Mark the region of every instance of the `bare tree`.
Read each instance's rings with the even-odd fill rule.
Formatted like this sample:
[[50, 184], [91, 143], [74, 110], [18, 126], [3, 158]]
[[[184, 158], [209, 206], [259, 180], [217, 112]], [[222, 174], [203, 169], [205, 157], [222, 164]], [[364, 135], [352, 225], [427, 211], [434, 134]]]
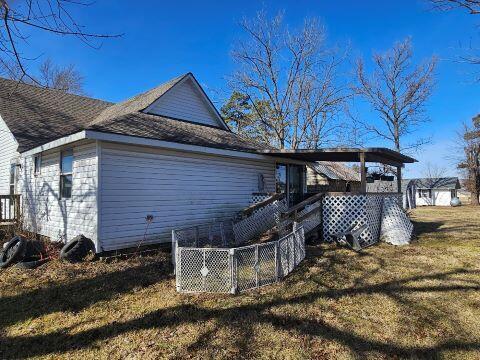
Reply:
[[48, 59], [41, 64], [39, 71], [40, 75], [38, 81], [45, 87], [56, 89], [66, 92], [79, 95], [85, 94], [83, 87], [84, 79], [82, 75], [78, 72], [73, 64], [62, 67], [54, 64], [50, 59]]
[[480, 0], [429, 0], [434, 6], [437, 9], [444, 11], [448, 11], [456, 9], [462, 9], [467, 10], [470, 14], [475, 15], [480, 14]]
[[[472, 15], [480, 15], [480, 0], [429, 0], [429, 2], [433, 4], [434, 9], [442, 11], [446, 11], [463, 10], [467, 12]], [[466, 48], [465, 55], [457, 56], [457, 61], [460, 62], [476, 65], [480, 65], [480, 56], [478, 53], [478, 48], [476, 48], [469, 43], [467, 50]], [[480, 78], [478, 74], [475, 74], [476, 80], [480, 82]]]
[[[289, 31], [283, 23], [282, 13], [270, 19], [264, 12], [259, 12], [253, 20], [244, 19], [240, 24], [247, 37], [236, 45], [232, 53], [233, 58], [238, 65], [238, 69], [232, 78], [231, 84], [234, 90], [246, 95], [257, 115], [256, 117], [266, 132], [272, 134], [270, 142], [281, 148], [297, 148], [303, 146], [316, 147], [332, 138], [337, 127], [333, 119], [348, 96], [346, 87], [338, 83], [337, 75], [341, 61], [335, 51], [327, 48], [325, 42], [325, 31], [317, 19], [307, 19], [299, 31]], [[257, 108], [258, 103], [268, 103], [269, 111], [263, 111]]]
[[405, 151], [416, 149], [429, 141], [423, 137], [412, 143], [406, 145], [403, 140], [405, 136], [414, 133], [422, 122], [429, 121], [425, 114], [425, 107], [434, 87], [434, 72], [437, 60], [433, 57], [418, 65], [412, 65], [412, 48], [411, 41], [408, 37], [406, 40], [394, 44], [393, 48], [384, 53], [375, 53], [372, 58], [374, 69], [370, 75], [366, 73], [364, 63], [361, 59], [357, 63], [356, 73], [357, 83], [354, 87], [355, 93], [367, 102], [379, 116], [381, 122], [361, 121], [367, 131], [379, 138], [391, 143], [396, 151]]
[[26, 78], [30, 81], [40, 85], [38, 81], [29, 71], [26, 63], [29, 59], [24, 53], [25, 47], [28, 47], [27, 41], [27, 35], [34, 31], [41, 31], [51, 33], [57, 35], [64, 35], [75, 36], [88, 45], [93, 47], [95, 46], [90, 40], [97, 39], [117, 37], [122, 35], [96, 34], [85, 31], [81, 25], [77, 23], [71, 12], [72, 7], [87, 6], [91, 4], [80, 0], [0, 0], [0, 14], [1, 18], [0, 27], [0, 65], [6, 73], [15, 74], [21, 81]]
[[422, 172], [424, 177], [427, 178], [433, 179], [445, 177], [446, 172], [447, 172], [446, 168], [438, 165], [439, 164], [434, 164], [430, 162], [427, 162], [424, 167]]
[[466, 181], [465, 185], [467, 189], [471, 194], [471, 204], [479, 206], [480, 186], [480, 116], [473, 119], [473, 127], [463, 123], [462, 129], [459, 134], [459, 139], [460, 145], [463, 149], [463, 156], [459, 159], [458, 166], [459, 169], [463, 170], [466, 176]]

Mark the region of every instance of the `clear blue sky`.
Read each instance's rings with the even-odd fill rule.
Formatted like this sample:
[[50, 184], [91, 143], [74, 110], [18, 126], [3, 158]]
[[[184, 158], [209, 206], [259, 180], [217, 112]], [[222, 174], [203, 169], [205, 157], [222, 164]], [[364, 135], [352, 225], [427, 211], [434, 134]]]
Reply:
[[[74, 63], [86, 78], [86, 91], [91, 96], [112, 101], [119, 101], [152, 87], [181, 73], [192, 71], [217, 103], [227, 91], [225, 77], [234, 70], [229, 54], [233, 42], [241, 35], [237, 22], [244, 16], [249, 17], [263, 7], [272, 13], [284, 9], [286, 22], [293, 27], [300, 24], [305, 16], [319, 16], [326, 26], [330, 43], [350, 43], [352, 59], [358, 56], [370, 57], [373, 50], [385, 50], [398, 40], [411, 36], [413, 41], [415, 57], [419, 60], [434, 54], [440, 58], [436, 88], [427, 109], [431, 122], [420, 130], [422, 135], [432, 136], [433, 143], [415, 155], [422, 163], [407, 167], [407, 176], [420, 176], [427, 161], [447, 168], [447, 174], [455, 175], [456, 171], [449, 157], [452, 152], [452, 141], [461, 122], [480, 112], [480, 84], [472, 82], [475, 66], [460, 63], [454, 59], [472, 43], [479, 44], [476, 22], [480, 24], [480, 19], [460, 11], [444, 13], [432, 11], [427, 1], [264, 1], [236, 2], [205, 1], [99, 1], [90, 7], [74, 13], [75, 17], [91, 32], [125, 33], [122, 38], [104, 41], [100, 50], [91, 49], [75, 39], [45, 35], [36, 35], [29, 39], [29, 55], [49, 56], [56, 62], [62, 64]], [[371, 145], [380, 145], [372, 141]]]

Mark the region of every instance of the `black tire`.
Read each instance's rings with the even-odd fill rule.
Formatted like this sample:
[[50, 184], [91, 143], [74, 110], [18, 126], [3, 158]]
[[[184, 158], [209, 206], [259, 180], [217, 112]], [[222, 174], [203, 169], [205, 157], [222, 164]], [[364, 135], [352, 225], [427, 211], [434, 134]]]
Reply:
[[82, 261], [93, 248], [93, 242], [89, 239], [82, 235], [79, 235], [68, 242], [62, 249], [60, 253], [60, 258], [67, 261], [72, 262], [78, 262]]
[[19, 262], [15, 265], [17, 268], [24, 269], [34, 269], [44, 264], [50, 260], [49, 258], [39, 259], [31, 258], [27, 258], [20, 262]]
[[15, 236], [8, 242], [1, 254], [0, 263], [0, 268], [5, 268], [14, 264], [18, 262], [23, 258], [25, 254], [26, 246], [27, 241], [23, 237], [19, 236]]
[[40, 257], [41, 255], [45, 254], [45, 250], [44, 245], [42, 242], [34, 240], [27, 240], [24, 258], [36, 257]]

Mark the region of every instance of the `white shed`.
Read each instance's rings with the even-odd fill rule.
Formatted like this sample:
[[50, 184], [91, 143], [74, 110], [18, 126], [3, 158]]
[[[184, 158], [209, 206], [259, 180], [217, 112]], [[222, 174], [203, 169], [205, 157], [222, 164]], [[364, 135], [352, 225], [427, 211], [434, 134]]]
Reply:
[[460, 183], [458, 177], [446, 177], [442, 178], [428, 178], [406, 179], [402, 182], [402, 191], [405, 195], [408, 190], [410, 194], [415, 194], [415, 198], [410, 201], [414, 206], [450, 206], [450, 202], [452, 198], [457, 197], [457, 193], [460, 188]]

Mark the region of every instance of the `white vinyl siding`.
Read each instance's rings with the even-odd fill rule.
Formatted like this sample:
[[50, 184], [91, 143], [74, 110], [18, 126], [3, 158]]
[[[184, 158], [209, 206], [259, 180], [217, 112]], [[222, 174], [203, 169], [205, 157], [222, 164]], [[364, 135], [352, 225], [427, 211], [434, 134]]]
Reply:
[[17, 151], [18, 145], [15, 139], [10, 131], [0, 116], [0, 195], [5, 195], [9, 194], [10, 188], [10, 167], [12, 160], [17, 158], [19, 155]]
[[160, 115], [217, 127], [223, 127], [217, 115], [210, 106], [207, 100], [189, 77], [186, 80], [176, 85], [161, 97], [149, 107], [148, 112], [153, 114]]
[[[135, 246], [151, 242], [171, 242], [171, 229], [210, 222], [216, 219], [229, 218], [250, 204], [252, 192], [258, 192], [259, 174], [264, 174], [265, 191], [274, 191], [274, 182], [275, 166], [274, 161], [264, 161], [216, 156], [107, 143], [101, 142], [100, 207], [100, 241], [103, 251]], [[147, 241], [143, 242], [146, 225], [145, 217], [153, 214], [153, 221], [147, 230]]]
[[73, 178], [72, 195], [70, 199], [60, 199], [60, 149], [47, 151], [42, 153], [40, 173], [34, 176], [34, 156], [25, 156], [21, 174], [22, 182], [23, 212], [28, 229], [49, 237], [54, 241], [67, 241], [78, 235], [82, 234], [96, 242], [97, 238], [97, 162], [96, 143], [91, 141], [87, 143], [73, 145]]
[[[451, 196], [451, 190], [445, 189], [440, 189], [438, 190], [434, 189], [430, 189], [431, 197], [426, 196], [422, 197], [419, 196], [419, 191], [423, 189], [417, 189], [416, 196], [416, 206], [450, 206]], [[428, 193], [427, 189], [422, 191], [427, 195]]]

